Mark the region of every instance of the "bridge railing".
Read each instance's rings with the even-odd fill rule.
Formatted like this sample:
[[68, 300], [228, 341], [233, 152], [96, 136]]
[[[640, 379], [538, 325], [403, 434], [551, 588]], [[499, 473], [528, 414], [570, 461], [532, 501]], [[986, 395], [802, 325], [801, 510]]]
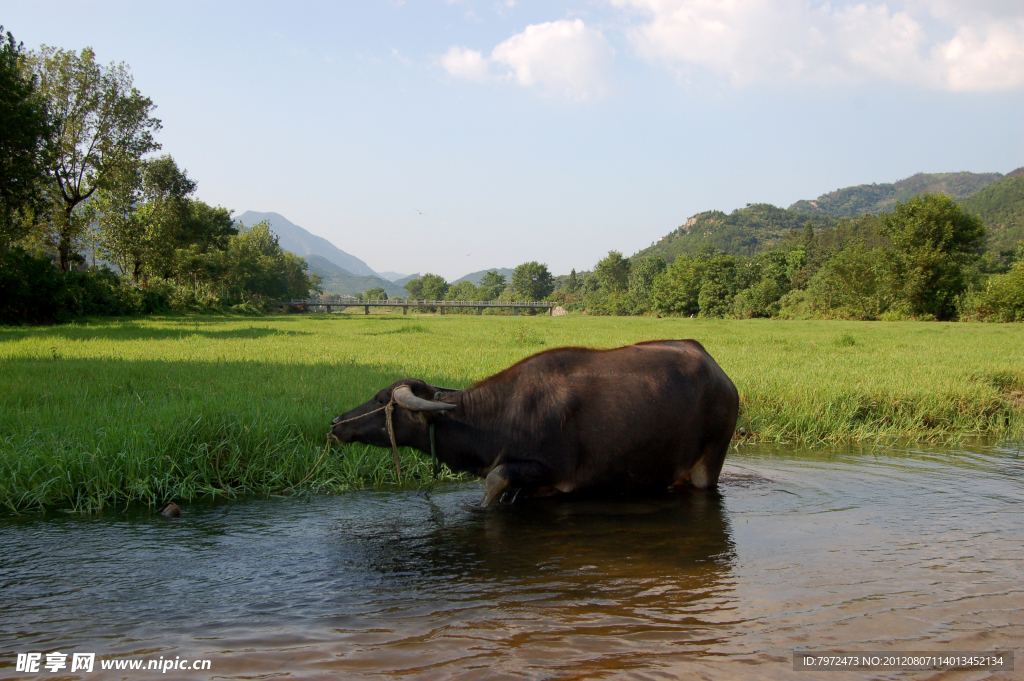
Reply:
[[449, 308], [476, 308], [479, 315], [486, 308], [511, 308], [516, 315], [520, 309], [546, 309], [549, 315], [553, 314], [554, 303], [547, 301], [479, 301], [424, 300], [398, 298], [369, 300], [352, 297], [344, 297], [335, 299], [294, 299], [275, 303], [278, 307], [297, 308], [302, 311], [307, 311], [311, 307], [320, 307], [331, 313], [332, 308], [364, 307], [367, 315], [370, 307], [403, 307], [403, 314], [408, 314], [408, 308], [437, 308], [442, 315]]
[[457, 305], [476, 306], [507, 307], [515, 305], [523, 306], [546, 307], [556, 304], [549, 301], [502, 301], [488, 300], [484, 301], [468, 300], [438, 300], [393, 298], [385, 299], [363, 299], [343, 297], [332, 299], [293, 299], [276, 303], [280, 304], [295, 304], [345, 306], [374, 305], [395, 305], [450, 306]]

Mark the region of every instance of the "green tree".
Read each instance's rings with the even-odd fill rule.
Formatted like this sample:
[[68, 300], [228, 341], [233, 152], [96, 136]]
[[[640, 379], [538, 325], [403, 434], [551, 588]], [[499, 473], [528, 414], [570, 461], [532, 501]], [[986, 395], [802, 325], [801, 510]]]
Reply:
[[554, 290], [554, 283], [553, 278], [546, 265], [533, 261], [515, 267], [512, 277], [512, 289], [514, 294], [522, 300], [540, 301]]
[[175, 251], [198, 241], [190, 228], [192, 224], [190, 218], [191, 196], [197, 188], [196, 183], [188, 177], [186, 171], [179, 168], [171, 156], [165, 155], [142, 163], [142, 197], [144, 202], [138, 209], [139, 217], [145, 229], [143, 239], [145, 251], [146, 268], [150, 273], [163, 278], [171, 278], [174, 274]]
[[253, 297], [274, 298], [284, 296], [287, 292], [288, 286], [283, 276], [281, 252], [277, 237], [270, 229], [269, 223], [263, 221], [247, 229], [243, 227], [237, 236], [232, 239], [228, 249], [229, 267], [226, 279], [231, 290], [238, 297]]
[[79, 53], [44, 46], [30, 57], [30, 65], [39, 82], [39, 90], [46, 103], [52, 134], [45, 143], [54, 214], [49, 235], [51, 244], [58, 251], [60, 268], [64, 272], [69, 271], [75, 242], [85, 229], [88, 222], [75, 209], [85, 201], [121, 167], [158, 148], [152, 134], [160, 128], [160, 121], [151, 116], [154, 104], [135, 89], [127, 66], [122, 63], [105, 67], [97, 63], [92, 48], [85, 48]]
[[624, 258], [621, 252], [611, 250], [608, 255], [595, 266], [594, 274], [601, 289], [608, 293], [620, 293], [628, 290], [631, 265], [629, 260]]
[[41, 206], [41, 189], [46, 167], [45, 148], [50, 132], [44, 101], [37, 91], [37, 77], [28, 70], [23, 45], [16, 42], [9, 31], [4, 39], [3, 26], [0, 26], [0, 130], [0, 250], [27, 234], [29, 223], [24, 212], [33, 212]]
[[650, 309], [650, 295], [654, 280], [657, 276], [666, 271], [667, 267], [665, 261], [659, 256], [639, 257], [630, 269], [628, 290], [634, 302], [636, 311], [643, 312]]
[[[189, 304], [201, 304], [199, 300], [199, 290], [201, 286], [217, 281], [226, 274], [228, 262], [224, 253], [220, 251], [209, 252], [197, 244], [191, 244], [184, 248], [180, 248], [175, 251], [175, 269], [178, 279], [192, 284], [193, 296]], [[204, 290], [215, 288], [207, 286]]]
[[984, 226], [980, 219], [963, 211], [959, 204], [943, 194], [922, 194], [902, 203], [897, 202], [894, 213], [884, 216], [879, 232], [891, 242], [889, 276], [885, 284], [911, 315], [948, 319], [956, 315], [956, 299], [966, 288], [965, 270], [978, 256], [985, 234]]
[[480, 299], [479, 291], [475, 285], [469, 281], [463, 281], [451, 286], [447, 292], [445, 299], [453, 301], [472, 301]]
[[220, 206], [213, 207], [201, 201], [190, 199], [184, 225], [182, 237], [185, 242], [197, 244], [204, 249], [215, 249], [222, 250], [226, 248], [231, 237], [239, 232], [231, 217], [231, 211]]
[[388, 296], [384, 288], [380, 287], [375, 287], [365, 291], [363, 294], [364, 299], [369, 300], [388, 300]]
[[725, 317], [731, 313], [735, 296], [740, 287], [740, 279], [737, 270], [742, 261], [734, 256], [724, 255], [711, 258], [705, 262], [703, 281], [698, 297], [699, 317]]
[[984, 288], [972, 296], [968, 296], [968, 309], [964, 311], [970, 316], [986, 320], [1009, 322], [1024, 322], [1024, 241], [1017, 250], [1019, 258], [1007, 273], [991, 276]]
[[579, 288], [579, 284], [576, 273], [574, 267], [570, 273], [570, 274], [566, 283], [566, 288], [567, 292], [571, 295], [576, 293]]
[[139, 283], [146, 252], [146, 235], [144, 225], [136, 209], [142, 200], [142, 163], [125, 163], [109, 176], [107, 182], [95, 193], [93, 201], [99, 235], [99, 251], [105, 259], [116, 264], [122, 275], [130, 275], [133, 284]]
[[800, 267], [803, 259], [803, 246], [798, 246], [787, 252], [780, 248], [763, 251], [750, 260], [742, 260], [737, 271], [737, 291], [733, 305], [733, 315], [740, 318], [771, 317], [779, 312], [779, 299], [790, 291], [794, 268]]
[[705, 260], [685, 255], [680, 255], [667, 267], [666, 271], [656, 276], [652, 283], [650, 299], [653, 310], [665, 314], [693, 315], [699, 312], [699, 296], [703, 282]]
[[496, 270], [490, 270], [484, 274], [478, 286], [479, 294], [482, 300], [494, 300], [498, 298], [507, 286], [506, 275], [498, 274]]
[[427, 273], [421, 279], [423, 283], [423, 292], [425, 299], [432, 300], [443, 300], [450, 286], [443, 277], [435, 274]]
[[308, 265], [304, 259], [288, 251], [281, 251], [282, 268], [287, 290], [287, 298], [305, 298], [311, 295], [323, 293], [322, 278], [319, 274], [308, 272]]
[[815, 232], [814, 231], [812, 221], [807, 221], [803, 229], [800, 241], [802, 247], [806, 253], [810, 254], [814, 249], [817, 244]]
[[410, 298], [424, 300], [443, 300], [450, 286], [443, 277], [435, 274], [428, 273], [417, 279], [413, 280], [407, 283], [404, 287], [409, 293]]
[[172, 277], [192, 280], [194, 290], [198, 282], [218, 275], [217, 258], [206, 257], [212, 252], [225, 250], [232, 235], [237, 234], [230, 211], [221, 207], [213, 207], [189, 197], [197, 186], [169, 155], [147, 161], [124, 164], [116, 169], [94, 195], [89, 207], [95, 215], [99, 234], [99, 252], [108, 260], [115, 263], [123, 274], [130, 275], [133, 283], [139, 283], [143, 271], [165, 278]]
[[403, 286], [408, 293], [408, 298], [415, 300], [421, 300], [425, 299], [423, 292], [423, 284], [422, 279], [418, 278], [409, 281]]
[[320, 292], [320, 281], [318, 275], [308, 275], [304, 259], [282, 250], [279, 245], [277, 235], [272, 232], [268, 223], [264, 221], [249, 228], [242, 228], [237, 235], [231, 236], [225, 256], [227, 261], [225, 279], [230, 290], [235, 297], [246, 299], [270, 299], [284, 297], [303, 298], [314, 292]]
[[828, 316], [852, 317], [859, 319], [877, 319], [889, 310], [895, 301], [892, 293], [886, 283], [893, 277], [890, 271], [891, 259], [883, 248], [867, 249], [863, 243], [857, 243], [835, 255], [821, 267], [808, 284], [807, 289], [813, 309]]

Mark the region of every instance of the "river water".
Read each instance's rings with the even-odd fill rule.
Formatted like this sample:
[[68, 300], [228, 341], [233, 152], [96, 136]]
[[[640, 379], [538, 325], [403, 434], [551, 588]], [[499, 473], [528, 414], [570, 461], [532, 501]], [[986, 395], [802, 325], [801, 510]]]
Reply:
[[[0, 519], [0, 678], [58, 678], [70, 671], [18, 674], [13, 667], [17, 652], [97, 653], [96, 671], [78, 678], [351, 678], [400, 675], [409, 679], [567, 678], [841, 679], [846, 678], [1024, 678], [1024, 657], [1015, 671], [883, 672], [798, 672], [793, 669], [793, 649], [885, 651], [1019, 651], [1024, 638], [1024, 454], [1011, 446], [947, 450], [875, 448], [813, 451], [757, 446], [730, 453], [718, 493], [689, 492], [649, 501], [519, 501], [484, 514], [470, 508], [483, 492], [480, 483], [447, 485], [432, 492], [374, 491], [299, 499], [261, 499], [187, 506], [175, 521], [136, 511], [84, 518], [62, 514]], [[99, 659], [210, 659], [210, 672], [102, 672]]]

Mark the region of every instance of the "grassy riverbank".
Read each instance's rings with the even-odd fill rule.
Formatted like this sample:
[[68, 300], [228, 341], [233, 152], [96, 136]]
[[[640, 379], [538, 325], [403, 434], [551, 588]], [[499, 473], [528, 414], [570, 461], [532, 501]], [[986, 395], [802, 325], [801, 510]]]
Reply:
[[[626, 318], [355, 315], [337, 314], [249, 319], [205, 317], [91, 322], [44, 328], [0, 328], [0, 505], [11, 510], [64, 504], [86, 511], [134, 501], [156, 504], [165, 500], [279, 491], [303, 479], [321, 454], [330, 418], [368, 399], [376, 390], [402, 377], [415, 376], [439, 385], [462, 387], [545, 348], [577, 344], [607, 348], [653, 338], [698, 338], [738, 385], [742, 401], [740, 425], [763, 440], [828, 441], [981, 436], [1018, 439], [1024, 436], [1024, 331], [1020, 325]], [[354, 444], [329, 455], [305, 487], [331, 491], [395, 481], [390, 451]], [[429, 480], [430, 463], [405, 450], [403, 464], [407, 481]]]

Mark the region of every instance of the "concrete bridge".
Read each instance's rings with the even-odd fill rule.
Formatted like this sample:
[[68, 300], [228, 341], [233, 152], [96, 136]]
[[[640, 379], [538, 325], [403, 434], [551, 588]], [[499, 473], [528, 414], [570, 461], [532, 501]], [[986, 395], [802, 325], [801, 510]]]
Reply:
[[307, 312], [316, 307], [330, 314], [334, 308], [363, 307], [366, 315], [370, 313], [370, 307], [403, 308], [403, 314], [408, 314], [408, 308], [437, 308], [443, 316], [447, 310], [461, 308], [476, 308], [478, 316], [486, 309], [511, 308], [514, 315], [518, 315], [520, 309], [545, 309], [551, 317], [555, 304], [551, 302], [537, 301], [500, 302], [494, 301], [439, 301], [400, 299], [378, 300], [343, 299], [327, 301], [312, 299], [295, 299], [273, 303], [277, 306], [301, 312]]

